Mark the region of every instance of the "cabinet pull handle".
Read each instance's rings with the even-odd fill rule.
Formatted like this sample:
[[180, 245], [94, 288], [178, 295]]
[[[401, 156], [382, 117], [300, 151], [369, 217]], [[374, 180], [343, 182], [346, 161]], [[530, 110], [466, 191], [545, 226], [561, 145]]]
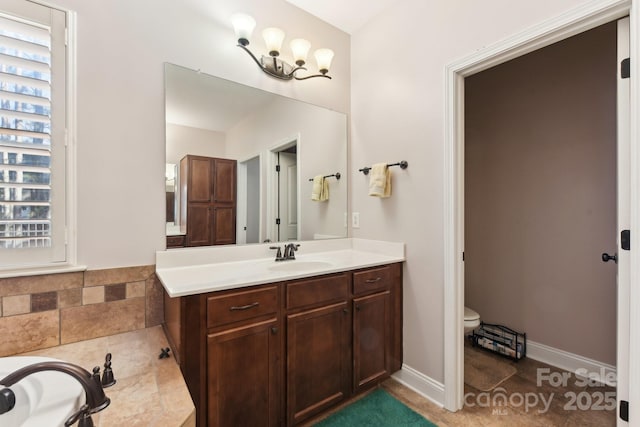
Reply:
[[348, 309], [346, 308], [344, 308], [343, 311], [344, 314], [348, 314]]
[[272, 334], [275, 334], [273, 335], [277, 334], [278, 330], [278, 328], [276, 327], [272, 327], [271, 330]]
[[369, 279], [365, 280], [365, 283], [374, 283], [378, 282], [383, 279], [379, 276], [374, 279]]
[[250, 309], [259, 306], [259, 302], [255, 302], [250, 304], [242, 306], [234, 306], [230, 307], [230, 311], [237, 311]]

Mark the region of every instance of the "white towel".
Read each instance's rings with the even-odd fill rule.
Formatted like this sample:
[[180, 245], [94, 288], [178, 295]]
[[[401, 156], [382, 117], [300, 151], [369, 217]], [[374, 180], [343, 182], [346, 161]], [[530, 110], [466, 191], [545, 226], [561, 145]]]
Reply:
[[378, 163], [373, 165], [370, 172], [369, 195], [374, 197], [387, 198], [391, 196], [391, 172], [386, 163]]
[[313, 185], [311, 197], [311, 201], [319, 201], [321, 202], [329, 200], [329, 192], [328, 183], [326, 179], [321, 175], [316, 175], [313, 180]]

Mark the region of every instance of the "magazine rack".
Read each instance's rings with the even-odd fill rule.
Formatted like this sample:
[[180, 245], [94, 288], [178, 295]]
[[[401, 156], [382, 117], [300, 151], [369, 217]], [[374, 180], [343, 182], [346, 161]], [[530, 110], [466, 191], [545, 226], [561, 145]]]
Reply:
[[480, 326], [472, 332], [471, 338], [473, 345], [498, 353], [517, 361], [526, 356], [526, 333], [520, 333], [502, 325], [492, 324], [481, 322]]

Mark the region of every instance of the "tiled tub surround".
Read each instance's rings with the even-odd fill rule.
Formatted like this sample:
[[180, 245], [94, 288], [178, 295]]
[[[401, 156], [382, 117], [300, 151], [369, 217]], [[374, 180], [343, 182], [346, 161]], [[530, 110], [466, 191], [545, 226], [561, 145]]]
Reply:
[[[284, 246], [276, 243], [236, 246], [224, 246], [171, 250], [156, 253], [156, 272], [169, 297], [176, 297], [296, 279], [405, 261], [404, 243], [349, 238], [341, 239], [306, 241], [300, 242], [300, 248], [295, 254], [296, 260], [275, 262], [275, 251], [270, 246]], [[311, 267], [298, 270], [285, 268], [297, 263]]]
[[102, 371], [106, 353], [112, 353], [112, 367], [116, 381], [115, 385], [105, 389], [105, 393], [111, 400], [109, 407], [91, 417], [97, 427], [144, 426], [195, 427], [195, 409], [178, 365], [173, 357], [159, 359], [160, 349], [169, 346], [161, 325], [141, 330], [113, 335], [26, 353], [22, 355], [51, 357], [76, 364], [90, 371], [95, 366], [100, 366]]
[[163, 320], [163, 295], [162, 286], [154, 273], [155, 266], [145, 266], [51, 274], [0, 279], [0, 333], [3, 337], [0, 347], [0, 356], [6, 356], [140, 329], [161, 324]]

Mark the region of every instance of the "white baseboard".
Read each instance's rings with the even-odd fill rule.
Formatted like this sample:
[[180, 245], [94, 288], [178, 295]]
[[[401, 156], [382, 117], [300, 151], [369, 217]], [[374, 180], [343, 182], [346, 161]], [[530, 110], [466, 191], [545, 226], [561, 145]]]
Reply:
[[403, 363], [401, 370], [393, 374], [392, 376], [395, 380], [418, 393], [431, 401], [438, 406], [443, 407], [445, 394], [444, 391], [444, 384], [440, 383]]
[[595, 379], [608, 385], [615, 387], [616, 371], [616, 367], [611, 365], [568, 352], [535, 342], [527, 340], [527, 349], [526, 356], [532, 359], [575, 373], [586, 372], [589, 378]]

